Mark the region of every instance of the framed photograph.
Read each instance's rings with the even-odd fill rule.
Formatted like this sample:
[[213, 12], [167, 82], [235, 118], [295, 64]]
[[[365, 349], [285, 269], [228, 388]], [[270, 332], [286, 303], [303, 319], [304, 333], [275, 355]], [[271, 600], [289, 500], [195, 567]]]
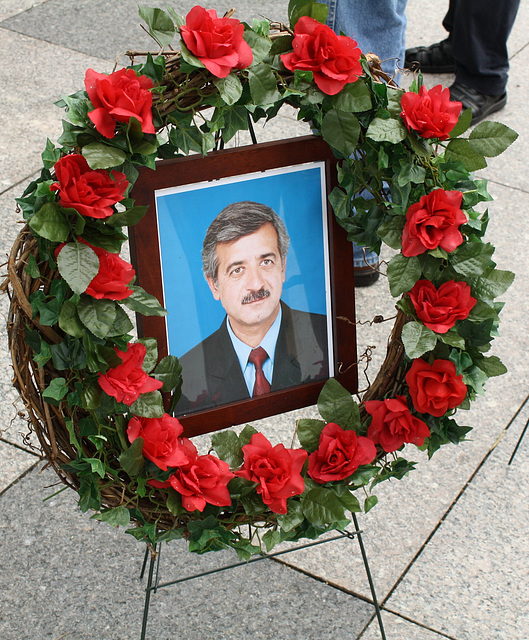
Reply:
[[327, 197], [336, 184], [336, 160], [325, 143], [315, 136], [278, 141], [158, 162], [156, 172], [143, 167], [132, 194], [138, 205], [148, 205], [148, 213], [131, 231], [131, 253], [139, 284], [162, 303], [169, 313], [166, 317], [138, 317], [138, 336], [157, 338], [160, 358], [170, 354], [180, 358], [183, 379], [182, 394], [174, 413], [180, 420], [187, 436], [202, 434], [313, 404], [327, 379], [333, 376], [352, 393], [357, 392], [357, 380], [352, 246], [336, 221]]

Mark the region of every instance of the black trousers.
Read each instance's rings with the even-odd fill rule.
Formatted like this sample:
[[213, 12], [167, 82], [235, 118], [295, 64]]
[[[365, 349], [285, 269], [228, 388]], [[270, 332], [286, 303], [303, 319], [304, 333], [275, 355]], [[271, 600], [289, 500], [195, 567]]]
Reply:
[[450, 0], [448, 12], [443, 21], [444, 28], [448, 31], [457, 65], [455, 80], [469, 86], [486, 95], [500, 95], [505, 92], [508, 76], [509, 65], [507, 47], [507, 40], [511, 31], [521, 0]]

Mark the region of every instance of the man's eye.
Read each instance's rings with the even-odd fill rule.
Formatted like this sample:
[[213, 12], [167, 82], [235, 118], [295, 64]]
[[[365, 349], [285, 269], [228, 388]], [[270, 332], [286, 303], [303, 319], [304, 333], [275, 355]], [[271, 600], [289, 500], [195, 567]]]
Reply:
[[273, 264], [273, 263], [272, 259], [264, 259], [261, 264], [264, 266], [269, 266]]
[[238, 268], [234, 268], [231, 272], [230, 275], [240, 275], [243, 271], [243, 267], [236, 267]]

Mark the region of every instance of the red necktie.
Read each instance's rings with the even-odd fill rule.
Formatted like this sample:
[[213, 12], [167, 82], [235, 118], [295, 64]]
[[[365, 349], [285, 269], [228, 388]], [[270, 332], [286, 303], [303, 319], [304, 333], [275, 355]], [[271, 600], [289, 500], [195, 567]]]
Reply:
[[255, 382], [253, 390], [252, 397], [270, 393], [270, 385], [265, 376], [262, 367], [264, 363], [268, 358], [268, 354], [261, 346], [251, 351], [248, 359], [250, 363], [254, 364], [255, 368]]

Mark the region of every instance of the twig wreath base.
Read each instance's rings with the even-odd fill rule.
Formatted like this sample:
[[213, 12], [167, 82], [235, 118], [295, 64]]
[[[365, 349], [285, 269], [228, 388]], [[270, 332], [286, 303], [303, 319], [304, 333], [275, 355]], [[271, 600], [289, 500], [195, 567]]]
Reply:
[[[233, 547], [243, 559], [288, 539], [315, 538], [332, 529], [343, 529], [350, 521], [349, 512], [368, 511], [378, 502], [372, 491], [381, 481], [401, 478], [415, 467], [399, 453], [409, 443], [433, 455], [440, 446], [462, 442], [471, 427], [459, 426], [453, 416], [483, 392], [487, 378], [506, 372], [498, 357], [485, 355], [497, 331], [502, 304], [495, 300], [511, 283], [514, 275], [495, 268], [492, 245], [483, 241], [489, 215], [473, 208], [490, 199], [484, 180], [473, 179], [471, 172], [486, 167], [486, 158], [503, 152], [517, 135], [500, 123], [482, 123], [464, 139], [471, 117], [438, 86], [428, 92], [418, 78], [406, 93], [381, 71], [377, 56], [361, 54], [355, 42], [324, 27], [326, 6], [293, 1], [289, 5], [290, 27], [264, 20], [247, 25], [196, 6], [185, 18], [158, 9], [140, 8], [140, 14], [160, 47], [158, 53], [129, 52], [133, 65], [107, 76], [88, 70], [84, 89], [59, 102], [68, 111], [58, 148], [48, 140], [41, 175], [17, 201], [26, 221], [12, 249], [3, 288], [12, 298], [7, 325], [16, 386], [45, 456], [64, 484], [78, 492], [80, 508], [115, 526], [131, 526], [127, 532], [148, 543], [185, 537], [191, 550], [200, 553]], [[337, 162], [339, 185], [328, 198], [349, 239], [379, 252], [382, 242], [397, 252], [388, 264], [387, 278], [398, 308], [384, 363], [359, 404], [333, 379], [325, 383], [318, 405], [322, 420], [299, 419], [294, 431], [302, 448], [292, 449], [272, 444], [248, 424], [239, 434], [230, 430], [212, 435], [210, 453], [200, 457], [192, 442], [182, 437], [179, 422], [164, 412], [161, 390], [177, 401], [182, 381], [176, 357], [158, 358], [152, 339], [134, 341], [126, 310], [153, 315], [166, 314], [158, 301], [134, 284], [133, 268], [118, 257], [126, 226], [132, 226], [145, 214], [128, 195], [142, 165], [154, 169], [156, 159], [208, 152], [248, 127], [248, 120], [272, 119], [283, 104], [289, 104], [331, 146]], [[134, 385], [119, 375], [133, 351], [137, 360]], [[195, 46], [206, 32], [213, 45], [209, 53]], [[227, 58], [215, 54], [218, 39], [231, 50]], [[166, 48], [179, 33], [181, 53]], [[325, 43], [325, 63], [319, 56], [316, 43]], [[260, 477], [263, 464], [274, 472]]]

